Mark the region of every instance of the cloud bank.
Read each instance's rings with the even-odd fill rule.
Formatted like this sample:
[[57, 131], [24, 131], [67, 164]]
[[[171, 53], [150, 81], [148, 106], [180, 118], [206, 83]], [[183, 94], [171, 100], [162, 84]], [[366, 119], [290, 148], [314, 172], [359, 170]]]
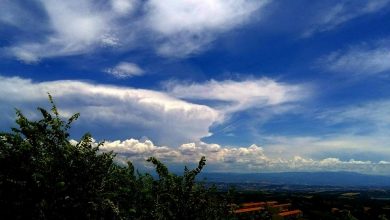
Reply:
[[144, 164], [146, 158], [153, 156], [171, 164], [194, 164], [202, 156], [206, 156], [208, 167], [211, 167], [212, 171], [219, 171], [240, 172], [244, 173], [251, 172], [299, 171], [352, 171], [370, 174], [390, 174], [389, 170], [390, 162], [385, 160], [376, 162], [356, 160], [352, 159], [346, 160], [340, 160], [339, 158], [329, 157], [317, 160], [297, 155], [290, 157], [281, 158], [268, 156], [263, 148], [256, 145], [252, 145], [247, 147], [221, 146], [217, 144], [210, 144], [202, 142], [189, 143], [180, 145], [178, 148], [174, 148], [165, 146], [155, 146], [151, 140], [140, 141], [135, 139], [129, 139], [122, 141], [107, 141], [101, 148], [102, 151], [114, 151], [117, 155], [119, 160], [130, 160], [136, 163]]

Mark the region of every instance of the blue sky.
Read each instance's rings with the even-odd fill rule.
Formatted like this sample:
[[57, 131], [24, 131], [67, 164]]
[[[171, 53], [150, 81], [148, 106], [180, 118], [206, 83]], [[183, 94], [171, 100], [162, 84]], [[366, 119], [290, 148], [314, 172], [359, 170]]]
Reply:
[[295, 1], [269, 0], [210, 0], [206, 1], [186, 0], [108, 0], [104, 1], [80, 0], [61, 1], [57, 0], [0, 0], [0, 112], [2, 119], [1, 129], [6, 130], [14, 124], [14, 108], [20, 108], [31, 118], [37, 117], [35, 106], [48, 106], [47, 91], [53, 95], [64, 117], [80, 111], [82, 117], [73, 126], [72, 137], [77, 140], [85, 131], [91, 132], [97, 141], [106, 140], [103, 150], [114, 150], [122, 160], [132, 160], [142, 165], [144, 158], [154, 155], [172, 166], [194, 163], [203, 154], [208, 158], [208, 171], [260, 172], [281, 171], [349, 171], [390, 175], [390, 148], [389, 144], [390, 122], [390, 0]]

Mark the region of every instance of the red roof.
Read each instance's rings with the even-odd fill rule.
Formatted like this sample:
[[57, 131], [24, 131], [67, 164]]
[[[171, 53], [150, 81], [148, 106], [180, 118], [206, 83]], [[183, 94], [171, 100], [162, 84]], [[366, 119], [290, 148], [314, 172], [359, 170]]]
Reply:
[[265, 202], [253, 202], [243, 203], [239, 206], [246, 207], [261, 206], [269, 205], [273, 205], [279, 203], [276, 201], [269, 201]]
[[251, 208], [244, 208], [235, 210], [234, 213], [238, 214], [239, 213], [251, 212], [256, 211], [262, 210], [265, 208], [261, 207], [253, 207]]
[[271, 206], [271, 208], [281, 208], [289, 206], [291, 206], [291, 203], [288, 203], [284, 204], [276, 204]]
[[267, 203], [263, 202], [251, 202], [247, 203], [244, 203], [239, 206], [246, 207], [250, 207], [259, 206], [263, 206]]
[[289, 211], [278, 213], [278, 215], [283, 217], [290, 216], [294, 216], [302, 214], [302, 211], [300, 210], [291, 210], [293, 211]]

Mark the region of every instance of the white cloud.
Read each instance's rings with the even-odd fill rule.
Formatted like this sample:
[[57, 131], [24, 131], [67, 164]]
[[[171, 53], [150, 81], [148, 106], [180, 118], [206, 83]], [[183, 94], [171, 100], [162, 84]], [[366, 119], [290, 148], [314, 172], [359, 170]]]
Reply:
[[333, 29], [351, 20], [361, 16], [377, 12], [383, 9], [389, 5], [390, 1], [388, 0], [365, 0], [361, 1], [345, 0], [337, 1], [337, 4], [333, 5], [329, 8], [325, 7], [325, 8], [322, 7], [318, 14], [315, 18], [311, 19], [311, 23], [309, 28], [304, 32], [303, 37], [309, 37], [314, 34], [320, 32], [328, 31]]
[[206, 156], [209, 165], [210, 165], [217, 169], [234, 168], [235, 171], [243, 168], [247, 168], [250, 166], [261, 165], [263, 166], [271, 160], [265, 156], [263, 148], [253, 145], [246, 147], [223, 147], [217, 144], [210, 144], [202, 142], [194, 142], [180, 145], [179, 147], [156, 146], [149, 140], [145, 140], [144, 142], [134, 139], [129, 139], [122, 141], [106, 141], [100, 149], [104, 151], [113, 151], [118, 154], [119, 157], [124, 158], [128, 160], [141, 162], [152, 155], [157, 158], [175, 163], [194, 163], [202, 156]]
[[[209, 131], [209, 127], [220, 119], [220, 113], [216, 110], [207, 106], [194, 104], [174, 98], [162, 92], [124, 87], [118, 87], [106, 85], [95, 85], [90, 83], [78, 81], [54, 81], [37, 83], [27, 79], [23, 79], [16, 77], [0, 77], [0, 97], [2, 114], [9, 115], [15, 106], [27, 111], [38, 104], [47, 103], [47, 92], [51, 93], [59, 104], [60, 108], [65, 115], [69, 116], [73, 113], [80, 112], [82, 116], [80, 124], [90, 131], [101, 131], [107, 138], [111, 135], [128, 136], [133, 132], [139, 135], [147, 135], [160, 143], [167, 143], [174, 144], [198, 140], [203, 137], [210, 135]], [[111, 133], [103, 132], [108, 128], [112, 129]]]
[[370, 46], [366, 45], [356, 46], [346, 50], [347, 51], [336, 51], [325, 57], [320, 60], [321, 65], [330, 71], [350, 74], [363, 75], [371, 75], [383, 73], [390, 71], [390, 48], [389, 41], [380, 41]]
[[133, 63], [126, 62], [122, 62], [118, 64], [115, 67], [106, 69], [105, 72], [106, 72], [113, 75], [118, 78], [125, 78], [129, 77], [138, 76], [142, 75], [144, 72], [144, 70], [140, 68], [137, 64]]
[[[44, 38], [44, 40], [29, 41], [29, 40], [18, 42], [6, 49], [8, 53], [27, 63], [31, 63], [31, 57], [34, 57], [34, 61], [50, 57], [65, 56], [87, 53], [94, 50], [98, 46], [102, 46], [107, 40], [107, 36], [111, 36], [111, 26], [110, 15], [95, 6], [94, 1], [89, 0], [79, 1], [71, 0], [67, 1], [53, 0], [41, 0], [43, 9], [46, 11], [48, 19], [37, 23], [36, 25], [46, 24], [46, 36], [41, 36], [42, 32], [34, 33], [32, 30], [27, 33], [31, 38], [32, 33]], [[19, 26], [20, 29], [25, 29], [25, 26]]]
[[279, 164], [275, 164], [276, 167], [281, 168], [284, 166], [292, 170], [297, 171], [340, 171], [357, 172], [369, 174], [382, 174], [389, 175], [388, 166], [384, 164], [379, 162], [365, 161], [356, 160], [352, 159], [343, 161], [338, 158], [326, 158], [318, 160], [303, 158], [299, 156], [296, 156], [292, 159], [283, 161]]
[[255, 1], [241, 0], [216, 0], [202, 1], [190, 0], [188, 1], [174, 0], [161, 1], [157, 0], [151, 0], [146, 3], [147, 16], [145, 18], [146, 24], [153, 30], [161, 34], [162, 44], [158, 50], [161, 54], [171, 56], [184, 56], [200, 50], [204, 46], [214, 39], [216, 34], [233, 28], [247, 21], [254, 12], [263, 7], [270, 1], [266, 0]]
[[76, 44], [90, 43], [97, 40], [108, 28], [107, 20], [101, 15], [97, 9], [94, 9], [93, 2], [89, 1], [69, 1], [51, 0], [42, 1], [50, 18], [50, 22], [52, 26], [53, 30], [55, 30], [58, 38], [53, 40], [66, 41], [72, 44], [72, 40]]
[[25, 63], [30, 64], [38, 63], [40, 59], [35, 53], [31, 52], [28, 50], [22, 49], [24, 48], [17, 48], [19, 47], [10, 49], [9, 53], [13, 55], [19, 60]]
[[311, 92], [307, 86], [301, 85], [295, 85], [278, 82], [267, 78], [261, 78], [263, 79], [258, 79], [239, 81], [226, 80], [224, 81], [218, 81], [212, 80], [202, 84], [197, 83], [191, 84], [182, 84], [172, 83], [167, 85], [170, 94], [177, 97], [192, 100], [208, 100], [226, 102], [216, 107], [227, 113], [253, 108], [261, 108], [280, 105], [291, 102], [300, 101], [308, 96]]
[[[19, 40], [14, 42], [5, 50], [8, 54], [28, 63], [35, 62], [45, 58], [76, 55], [90, 53], [102, 47], [113, 47], [122, 51], [131, 50], [141, 43], [150, 49], [155, 49], [158, 53], [168, 56], [180, 57], [199, 52], [221, 33], [232, 29], [248, 21], [250, 16], [257, 10], [265, 5], [269, 0], [254, 1], [242, 0], [213, 0], [202, 2], [192, 0], [188, 1], [173, 0], [165, 1], [151, 0], [147, 1], [133, 0], [112, 0], [105, 4], [90, 0], [69, 0], [65, 1], [55, 0], [41, 0], [38, 5], [48, 15], [39, 17], [27, 12], [30, 10], [24, 5], [6, 2], [5, 12], [0, 16], [0, 22], [12, 25], [20, 31], [25, 32]], [[26, 27], [25, 22], [31, 20], [36, 21], [33, 26], [38, 26], [37, 30]], [[15, 18], [14, 14], [23, 14], [23, 18]]]
[[[95, 1], [87, 0], [79, 1], [71, 0], [67, 1], [51, 0], [42, 0], [39, 5], [43, 11], [47, 13], [47, 17], [29, 18], [36, 21], [37, 30], [44, 29], [44, 31], [28, 30], [25, 35], [28, 36], [23, 40], [19, 40], [4, 50], [9, 54], [27, 63], [31, 63], [31, 56], [35, 62], [49, 57], [68, 56], [82, 54], [91, 52], [100, 47], [105, 46], [117, 46], [118, 40], [115, 35], [114, 28], [114, 20], [111, 13], [98, 5]], [[23, 31], [27, 29], [24, 24], [16, 26]], [[23, 6], [18, 7], [23, 8]]]
[[113, 151], [118, 154], [122, 157], [137, 161], [141, 161], [146, 159], [149, 157], [154, 156], [163, 160], [177, 160], [177, 158], [180, 158], [180, 154], [177, 150], [164, 146], [155, 146], [151, 140], [145, 140], [144, 142], [134, 139], [127, 139], [129, 140], [119, 141], [120, 140], [109, 142], [111, 141], [106, 141], [100, 149], [104, 151]]
[[137, 5], [138, 4], [139, 4], [137, 0], [111, 0], [111, 4], [114, 11], [120, 14], [126, 14], [130, 13], [134, 10]]
[[184, 32], [188, 32], [197, 33], [209, 30], [220, 29], [228, 29], [233, 26], [246, 20], [250, 14], [260, 6], [266, 3], [266, 1], [261, 1], [255, 2], [243, 0], [212, 0], [205, 2], [201, 2], [193, 0], [186, 1], [174, 0], [168, 0], [163, 2], [156, 0], [149, 0], [146, 5], [148, 14], [149, 25], [155, 30], [163, 34], [168, 35]]

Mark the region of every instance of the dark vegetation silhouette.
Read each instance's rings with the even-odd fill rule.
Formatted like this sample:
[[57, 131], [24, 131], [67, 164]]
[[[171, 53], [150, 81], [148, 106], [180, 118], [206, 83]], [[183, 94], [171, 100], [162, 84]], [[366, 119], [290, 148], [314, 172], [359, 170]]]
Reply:
[[115, 155], [111, 152], [102, 152], [98, 150], [102, 143], [96, 145], [92, 140], [92, 136], [87, 133], [75, 144], [70, 143], [69, 130], [73, 121], [77, 120], [80, 114], [75, 114], [66, 121], [61, 118], [50, 94], [49, 99], [52, 106], [50, 111], [40, 108], [41, 120], [30, 120], [22, 114], [21, 110], [16, 110], [17, 120], [17, 128], [12, 128], [11, 132], [0, 132], [0, 215], [2, 219], [225, 219], [229, 218], [228, 201], [226, 194], [218, 193], [216, 189], [195, 181], [196, 176], [200, 173], [206, 163], [206, 159], [202, 157], [197, 168], [191, 170], [185, 167], [183, 176], [172, 174], [164, 164], [152, 156], [147, 160], [155, 166], [159, 178], [154, 178], [151, 174], [137, 172], [130, 160], [125, 167], [115, 163]]

